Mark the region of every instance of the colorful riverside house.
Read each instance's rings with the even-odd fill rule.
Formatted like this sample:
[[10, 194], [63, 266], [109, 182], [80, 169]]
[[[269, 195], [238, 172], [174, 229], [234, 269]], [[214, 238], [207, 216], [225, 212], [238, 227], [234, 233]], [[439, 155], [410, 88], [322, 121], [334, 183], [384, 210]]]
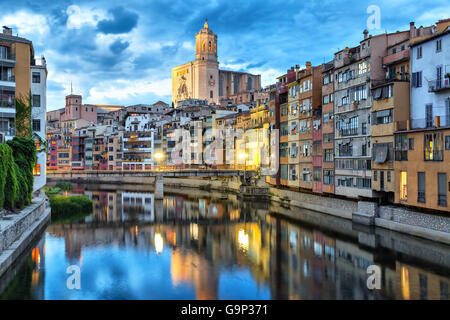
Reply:
[[279, 119], [280, 115], [279, 112], [279, 108], [276, 108], [277, 85], [275, 84], [269, 86], [268, 92], [269, 96], [268, 98], [269, 116], [270, 140], [270, 161], [271, 167], [276, 167], [276, 172], [272, 172], [271, 175], [266, 177], [266, 182], [272, 185], [278, 185], [277, 178], [279, 181], [278, 166], [278, 154], [279, 150], [278, 146], [279, 140], [277, 132], [279, 129]]
[[279, 77], [278, 76], [277, 91], [277, 98], [276, 107], [279, 108], [280, 117], [279, 134], [279, 185], [287, 187], [289, 186], [289, 115], [289, 89], [288, 85], [296, 81], [296, 72], [293, 67], [284, 75]]
[[88, 136], [87, 133], [87, 127], [75, 129], [72, 135], [72, 159], [71, 164], [72, 170], [85, 170], [85, 141]]
[[410, 41], [411, 84], [410, 93], [410, 121], [398, 122], [395, 134], [395, 202], [399, 204], [449, 212], [449, 203], [448, 198], [450, 190], [449, 178], [450, 174], [450, 167], [448, 163], [450, 156], [450, 19], [439, 21], [431, 35], [419, 36]]
[[57, 170], [58, 168], [58, 148], [61, 147], [62, 143], [61, 138], [61, 133], [60, 129], [53, 128], [51, 127], [47, 127], [47, 142], [48, 146], [47, 161], [47, 170]]
[[322, 103], [322, 66], [317, 66], [313, 67], [310, 62], [306, 62], [306, 68], [298, 72], [297, 76], [299, 87], [299, 170], [299, 182], [298, 187], [301, 189], [313, 190], [313, 156], [312, 152], [313, 142], [313, 116], [314, 112], [319, 113]]
[[[383, 67], [385, 71], [385, 77], [379, 80], [373, 79], [371, 87], [372, 105], [372, 143], [373, 147], [372, 158], [372, 189], [379, 198], [390, 203], [394, 202], [395, 185], [394, 162], [394, 148], [395, 144], [394, 133], [397, 123], [397, 129], [406, 129], [406, 123], [410, 116], [410, 53], [409, 48], [410, 42], [422, 33], [432, 32], [430, 27], [421, 30], [416, 30], [414, 23], [410, 23], [410, 32], [402, 32], [402, 37], [395, 39], [391, 43], [386, 49], [385, 55], [383, 58]], [[399, 154], [400, 159], [402, 154]]]
[[323, 65], [322, 74], [322, 150], [322, 192], [332, 194], [334, 193], [334, 62], [332, 61]]
[[154, 163], [153, 157], [154, 143], [154, 133], [155, 129], [150, 127], [150, 121], [147, 115], [139, 115], [135, 116], [129, 116], [126, 121], [125, 126], [125, 130], [123, 140], [123, 149], [122, 170], [129, 170], [133, 171], [138, 170], [151, 170]]
[[[299, 162], [299, 136], [298, 132], [299, 118], [299, 85], [297, 81], [292, 82], [287, 84], [288, 90], [288, 105], [287, 105], [288, 123], [288, 186], [294, 188], [298, 188]], [[296, 65], [296, 75], [300, 67]]]

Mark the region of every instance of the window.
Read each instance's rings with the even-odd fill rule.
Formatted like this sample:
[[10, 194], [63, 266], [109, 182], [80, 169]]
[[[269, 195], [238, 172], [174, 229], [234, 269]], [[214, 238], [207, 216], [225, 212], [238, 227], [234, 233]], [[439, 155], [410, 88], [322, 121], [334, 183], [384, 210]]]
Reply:
[[363, 135], [367, 134], [367, 123], [362, 123], [362, 133]]
[[425, 172], [418, 172], [418, 197], [417, 202], [420, 203], [424, 203], [426, 202], [425, 189]]
[[376, 181], [377, 181], [378, 177], [378, 171], [375, 170], [374, 173], [373, 180]]
[[438, 173], [438, 206], [448, 207], [447, 206], [447, 191], [446, 187], [447, 183], [446, 173]]
[[210, 90], [210, 98], [213, 98], [213, 92], [214, 91]]
[[388, 109], [390, 110], [386, 110], [378, 111], [373, 113], [374, 118], [372, 122], [373, 125], [387, 124], [392, 123], [392, 109]]
[[314, 183], [315, 182], [321, 182], [322, 180], [322, 168], [320, 167], [314, 167], [313, 174]]
[[41, 174], [41, 169], [40, 164], [36, 164], [33, 169], [33, 175], [36, 176], [40, 176]]
[[281, 143], [280, 146], [280, 157], [287, 157], [288, 155], [289, 148], [288, 143]]
[[440, 39], [436, 41], [436, 52], [441, 52], [442, 50], [442, 39]]
[[328, 113], [324, 113], [323, 116], [323, 123], [328, 123], [329, 118], [329, 114]]
[[387, 171], [387, 182], [391, 182], [391, 171]]
[[433, 108], [432, 104], [427, 104], [425, 109], [426, 119], [426, 127], [429, 128], [433, 127]]
[[328, 104], [329, 102], [329, 97], [330, 96], [326, 95], [324, 96], [323, 97], [323, 104]]
[[280, 178], [283, 180], [288, 180], [288, 165], [282, 165], [284, 164], [280, 165]]
[[334, 134], [332, 133], [328, 134], [323, 134], [323, 143], [332, 143], [334, 140]]
[[32, 72], [32, 83], [40, 83], [40, 72]]
[[324, 149], [324, 162], [333, 162], [334, 160], [334, 154], [333, 149]]
[[294, 181], [298, 180], [297, 179], [296, 166], [295, 164], [291, 164], [290, 166], [289, 164], [289, 180]]
[[323, 181], [324, 185], [334, 185], [334, 171], [330, 170], [324, 170], [323, 175]]
[[417, 48], [417, 59], [421, 59], [422, 57], [422, 47], [420, 46], [418, 47]]
[[359, 62], [358, 69], [358, 75], [362, 75], [371, 70], [370, 69], [370, 68], [367, 62], [365, 61], [360, 63]]
[[334, 102], [334, 94], [332, 93], [331, 92], [330, 97], [329, 99], [330, 103]]
[[400, 200], [407, 200], [407, 172], [403, 171], [400, 174]]
[[408, 159], [408, 152], [407, 139], [407, 135], [396, 135], [395, 138], [395, 160], [398, 161], [407, 161]]
[[412, 150], [410, 151], [414, 150], [414, 138], [409, 138], [409, 150]]
[[412, 87], [417, 88], [422, 87], [422, 71], [418, 72], [416, 72], [412, 74]]
[[424, 157], [425, 161], [442, 161], [443, 159], [443, 134], [441, 133], [436, 132], [434, 133], [425, 133], [424, 142]]
[[41, 129], [40, 123], [40, 119], [33, 119], [32, 124], [32, 130], [35, 131], [40, 131]]
[[41, 106], [40, 95], [32, 95], [32, 106], [35, 107], [39, 107]]
[[296, 143], [292, 143], [292, 144], [289, 151], [290, 151], [290, 154], [291, 158], [296, 158], [298, 155], [298, 147]]

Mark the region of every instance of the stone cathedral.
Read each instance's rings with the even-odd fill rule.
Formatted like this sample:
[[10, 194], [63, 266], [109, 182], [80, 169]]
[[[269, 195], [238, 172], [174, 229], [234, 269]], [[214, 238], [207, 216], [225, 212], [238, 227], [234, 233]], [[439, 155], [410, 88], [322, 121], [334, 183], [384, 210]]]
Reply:
[[219, 65], [217, 51], [217, 35], [210, 29], [207, 20], [202, 28], [196, 35], [196, 48], [195, 61], [187, 63], [172, 69], [172, 99], [174, 107], [177, 107], [178, 102], [188, 99], [195, 99], [208, 100], [209, 103], [219, 104], [224, 106], [232, 104], [236, 104], [253, 102], [255, 98], [255, 92], [261, 89], [261, 79], [260, 75], [255, 75], [243, 72], [228, 71], [219, 69]]

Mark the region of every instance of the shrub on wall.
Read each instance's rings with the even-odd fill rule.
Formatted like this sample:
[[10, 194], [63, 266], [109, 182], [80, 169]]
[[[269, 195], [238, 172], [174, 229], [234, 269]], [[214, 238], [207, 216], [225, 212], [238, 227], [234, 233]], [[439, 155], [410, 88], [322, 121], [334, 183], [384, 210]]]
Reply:
[[58, 220], [66, 218], [70, 218], [72, 216], [83, 214], [88, 214], [92, 212], [92, 201], [88, 197], [82, 196], [65, 196], [57, 195], [49, 199], [52, 213], [52, 219]]

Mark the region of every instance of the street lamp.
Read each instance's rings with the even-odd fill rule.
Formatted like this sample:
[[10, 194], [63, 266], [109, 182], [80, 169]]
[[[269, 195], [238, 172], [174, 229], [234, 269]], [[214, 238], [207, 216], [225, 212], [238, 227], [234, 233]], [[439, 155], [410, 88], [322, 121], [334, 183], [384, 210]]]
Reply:
[[156, 152], [154, 155], [156, 162], [159, 163], [159, 161], [163, 159], [164, 158], [164, 154], [161, 152]]
[[246, 180], [246, 163], [248, 156], [248, 154], [246, 153], [241, 153], [238, 155], [240, 159], [244, 159], [244, 183]]

